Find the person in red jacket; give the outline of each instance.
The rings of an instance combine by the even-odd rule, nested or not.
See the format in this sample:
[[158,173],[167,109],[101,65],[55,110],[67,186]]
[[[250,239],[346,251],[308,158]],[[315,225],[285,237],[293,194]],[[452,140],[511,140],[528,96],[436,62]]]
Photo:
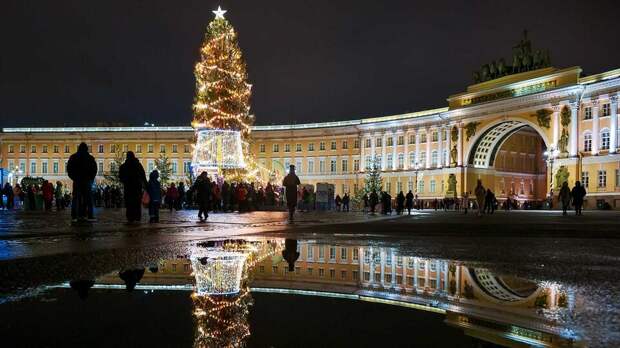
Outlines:
[[54,189],[52,184],[46,180],[45,180],[42,185],[42,192],[45,210],[50,211],[52,206],[52,202],[54,197]]

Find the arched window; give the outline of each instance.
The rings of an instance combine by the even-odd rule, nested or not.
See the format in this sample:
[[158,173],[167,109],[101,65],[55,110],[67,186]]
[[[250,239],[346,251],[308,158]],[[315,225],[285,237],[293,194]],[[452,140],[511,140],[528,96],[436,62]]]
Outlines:
[[588,152],[592,150],[592,136],[590,132],[586,132],[585,134],[584,132],[584,151]]
[[601,138],[600,147],[601,150],[609,150],[610,146],[610,133],[609,129],[605,128],[606,129],[601,130],[600,137]]

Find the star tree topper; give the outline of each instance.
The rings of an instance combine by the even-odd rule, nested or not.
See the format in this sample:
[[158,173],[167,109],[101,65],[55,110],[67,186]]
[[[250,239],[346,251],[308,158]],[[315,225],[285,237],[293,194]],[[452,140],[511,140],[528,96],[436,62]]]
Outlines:
[[218,9],[213,11],[212,11],[215,15],[216,16],[215,19],[224,19],[224,14],[228,11],[220,9],[222,8],[220,7],[222,6],[218,6]]

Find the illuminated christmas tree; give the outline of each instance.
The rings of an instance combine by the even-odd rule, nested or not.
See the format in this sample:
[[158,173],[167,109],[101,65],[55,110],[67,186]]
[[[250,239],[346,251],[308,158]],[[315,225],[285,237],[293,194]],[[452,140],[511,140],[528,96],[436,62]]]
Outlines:
[[216,18],[209,24],[200,52],[201,60],[195,65],[196,93],[193,107],[194,117],[192,124],[196,131],[196,143],[193,162],[194,174],[198,174],[203,171],[222,174],[222,170],[236,170],[246,168],[246,157],[244,153],[247,146],[245,142],[251,130],[253,118],[249,113],[250,107],[251,85],[247,83],[247,76],[246,67],[237,40],[237,34],[232,26],[224,17],[225,11],[219,7],[214,13]]
[[253,118],[249,113],[250,107],[251,85],[247,83],[246,65],[237,41],[237,35],[233,27],[224,17],[225,11],[218,7],[218,11],[213,11],[217,17],[209,24],[203,45],[200,51],[201,59],[195,66],[196,94],[194,105],[194,126],[215,129],[237,130],[241,132],[244,138],[250,133],[250,128],[253,123]]

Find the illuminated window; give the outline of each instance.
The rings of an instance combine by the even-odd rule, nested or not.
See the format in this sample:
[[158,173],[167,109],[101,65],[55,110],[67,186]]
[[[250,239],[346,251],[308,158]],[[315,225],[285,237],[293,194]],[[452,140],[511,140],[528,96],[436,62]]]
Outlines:
[[336,160],[331,160],[330,163],[330,172],[335,173],[337,168],[336,167]]
[[435,193],[436,191],[436,182],[433,178],[433,180],[430,180],[430,187],[429,189],[431,193]]
[[393,168],[393,158],[392,154],[388,154],[387,157],[387,169],[390,170]]
[[308,160],[308,173],[313,173],[314,171],[314,160]]
[[393,139],[391,136],[387,138],[386,142],[386,146],[393,146]]
[[584,151],[588,152],[592,150],[592,137],[591,133],[587,132],[589,133],[584,133]]
[[8,147],[8,153],[14,153],[14,146],[13,144],[9,144]]
[[307,248],[307,258],[310,260],[314,259],[313,258],[313,249],[312,245],[308,245]]
[[348,161],[347,159],[343,159],[341,163],[342,172],[344,173],[348,172]]
[[332,246],[329,249],[329,257],[331,261],[335,260],[336,256],[336,247]]
[[599,170],[598,173],[598,188],[605,188],[606,186],[606,170]]
[[123,147],[123,153],[125,153],[129,151],[129,148],[127,144],[124,144]]
[[589,188],[589,172],[585,171],[584,170],[581,174],[581,183],[585,188]]
[[433,167],[437,167],[438,165],[438,154],[436,150],[433,150],[431,153],[431,166]]
[[600,136],[601,138],[600,149],[603,150],[609,150],[610,146],[610,134],[609,129],[603,129]]

